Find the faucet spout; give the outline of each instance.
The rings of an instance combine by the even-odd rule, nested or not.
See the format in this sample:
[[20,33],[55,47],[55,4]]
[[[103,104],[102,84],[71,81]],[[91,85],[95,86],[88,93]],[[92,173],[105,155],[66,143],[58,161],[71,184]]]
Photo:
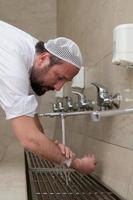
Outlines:
[[114,107],[118,109],[120,106],[120,94],[118,93],[113,96],[111,95],[109,95],[108,89],[104,86],[100,84],[93,82],[95,83],[90,83],[93,85],[97,88],[97,105],[98,105],[100,110],[105,110],[112,109]]
[[72,93],[76,94],[78,97],[78,109],[81,110],[93,110],[93,102],[89,100],[88,101],[85,95],[81,93],[76,91],[72,91]]
[[108,89],[104,86],[95,82],[90,83],[96,87],[99,94],[103,93],[107,93],[108,95]]

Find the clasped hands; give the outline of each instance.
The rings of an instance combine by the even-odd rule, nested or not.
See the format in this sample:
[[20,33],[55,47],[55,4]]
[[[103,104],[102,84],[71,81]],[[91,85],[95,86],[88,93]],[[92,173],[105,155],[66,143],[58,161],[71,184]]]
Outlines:
[[76,153],[73,153],[71,149],[68,147],[60,143],[59,143],[56,139],[55,144],[57,144],[62,154],[63,155],[67,158],[65,159],[70,159],[72,160],[72,164],[69,166],[72,167],[74,166],[75,169],[82,173],[88,174],[92,172],[96,169],[96,160],[94,155],[92,154],[87,154],[85,155],[81,158],[77,158],[75,154]]

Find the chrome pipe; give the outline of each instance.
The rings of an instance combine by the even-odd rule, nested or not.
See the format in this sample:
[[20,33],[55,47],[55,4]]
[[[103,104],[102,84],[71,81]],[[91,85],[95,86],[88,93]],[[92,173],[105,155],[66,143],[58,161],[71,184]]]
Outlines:
[[61,120],[62,134],[62,144],[66,145],[65,144],[65,118],[63,114],[61,114]]
[[98,121],[101,119],[99,118],[106,117],[115,116],[123,114],[129,114],[133,113],[133,108],[129,108],[127,109],[112,110],[100,111],[87,111],[71,112],[63,112],[53,113],[49,113],[39,114],[39,117],[58,117],[56,116],[62,117],[60,116],[65,117],[71,116],[86,115],[90,115],[91,119],[94,121]]
[[123,114],[129,114],[133,113],[133,108],[129,108],[129,109],[118,110],[114,110],[100,111],[96,111],[91,113],[91,117],[93,121],[99,121],[101,117],[108,117],[115,116]]
[[61,113],[59,112],[55,112],[57,113],[51,112],[53,113],[41,113],[40,112],[39,117],[56,117],[61,115]]
[[69,116],[82,115],[89,115],[93,112],[91,111],[81,111],[77,112],[64,112],[50,113],[39,114],[39,117],[50,117],[61,116],[62,115],[66,117]]

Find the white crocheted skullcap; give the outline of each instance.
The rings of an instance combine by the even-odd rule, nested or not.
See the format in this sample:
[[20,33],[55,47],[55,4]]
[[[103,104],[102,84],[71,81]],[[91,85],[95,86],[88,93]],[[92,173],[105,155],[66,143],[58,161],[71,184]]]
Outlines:
[[48,40],[45,44],[44,42],[44,45],[45,49],[49,51],[50,53],[63,60],[74,65],[78,68],[80,69],[82,65],[82,56],[78,45],[73,41],[72,40],[65,37],[59,37],[57,38]]

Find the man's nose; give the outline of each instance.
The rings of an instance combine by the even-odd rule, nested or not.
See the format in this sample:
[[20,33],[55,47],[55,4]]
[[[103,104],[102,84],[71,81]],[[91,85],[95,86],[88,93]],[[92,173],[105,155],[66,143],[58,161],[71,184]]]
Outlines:
[[54,89],[57,91],[59,91],[63,85],[64,85],[65,81],[59,81],[54,85]]

